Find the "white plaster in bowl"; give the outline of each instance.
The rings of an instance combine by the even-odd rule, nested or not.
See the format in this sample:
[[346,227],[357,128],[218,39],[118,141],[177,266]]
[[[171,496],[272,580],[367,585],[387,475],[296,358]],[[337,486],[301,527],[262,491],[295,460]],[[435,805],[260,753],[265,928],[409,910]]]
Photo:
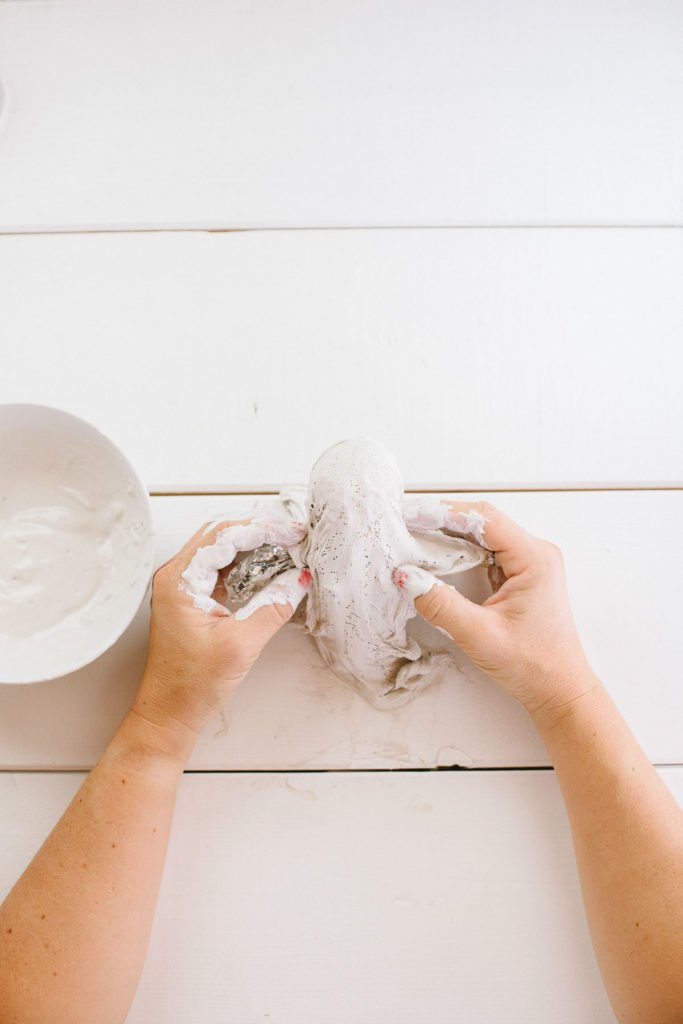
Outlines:
[[149,497],[142,481],[114,443],[85,421],[64,411],[39,405],[0,405],[0,683],[27,683],[57,678],[88,664],[111,647],[132,621],[147,591],[153,568],[154,535]]

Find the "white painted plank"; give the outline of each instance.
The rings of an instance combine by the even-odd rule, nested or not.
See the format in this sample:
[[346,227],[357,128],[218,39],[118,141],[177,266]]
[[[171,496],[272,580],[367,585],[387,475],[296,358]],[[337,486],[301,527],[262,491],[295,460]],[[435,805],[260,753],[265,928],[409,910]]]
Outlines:
[[[465,675],[454,672],[409,704],[393,711],[377,711],[323,666],[309,637],[289,626],[269,645],[224,716],[207,726],[191,764],[196,768],[227,769],[408,768],[458,764],[468,766],[547,765],[545,750],[523,710],[461,657]],[[492,495],[494,501],[533,532],[557,541],[565,552],[571,598],[586,651],[650,757],[656,763],[683,762],[681,666],[683,662],[679,586],[683,573],[683,492],[525,493]],[[0,686],[0,767],[65,768],[89,767],[95,762],[132,698],[146,655],[147,605],[114,648],[91,666],[57,681],[31,686]],[[157,563],[164,562],[201,523],[217,514],[239,514],[249,508],[248,499],[231,498],[168,497],[152,499],[158,532]],[[458,585],[481,601],[487,592],[482,570],[458,578]],[[449,644],[441,635],[425,626],[436,646]]]
[[146,0],[133,4],[110,0],[63,0],[53,3],[0,3],[0,70],[7,90],[0,171],[0,224],[11,229],[138,225],[271,226],[428,225],[487,223],[682,223],[683,144],[679,117],[683,99],[683,9],[677,0],[607,0],[571,2],[440,0],[419,4],[406,0],[330,0],[326,3],[224,0]]
[[[615,1024],[594,960],[581,903],[568,825],[553,772],[501,773],[422,773],[342,775],[189,775],[183,779],[149,955],[129,1024],[169,1024],[272,1021],[278,1024],[323,1021],[328,1024],[462,1020],[474,1024],[503,1020],[516,1024]],[[81,775],[0,775],[0,894],[11,886],[81,782]],[[683,802],[683,768],[660,770],[672,792]]]
[[395,451],[407,482],[446,489],[464,481],[495,484],[564,481],[682,481],[683,465],[676,438],[683,436],[683,290],[683,232],[658,230],[293,232],[0,238],[0,401],[36,401],[61,406],[93,422],[120,443],[151,487],[255,487],[305,479],[320,450],[345,437],[361,434],[380,437]]

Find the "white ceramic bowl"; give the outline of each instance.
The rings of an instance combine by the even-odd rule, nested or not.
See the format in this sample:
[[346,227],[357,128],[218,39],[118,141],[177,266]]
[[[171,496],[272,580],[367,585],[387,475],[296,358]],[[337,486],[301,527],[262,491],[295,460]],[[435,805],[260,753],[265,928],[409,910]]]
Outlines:
[[86,665],[110,648],[132,621],[146,593],[153,572],[154,534],[150,501],[145,486],[122,452],[105,436],[84,420],[56,408],[30,404],[0,405],[0,683],[30,683],[56,678]]

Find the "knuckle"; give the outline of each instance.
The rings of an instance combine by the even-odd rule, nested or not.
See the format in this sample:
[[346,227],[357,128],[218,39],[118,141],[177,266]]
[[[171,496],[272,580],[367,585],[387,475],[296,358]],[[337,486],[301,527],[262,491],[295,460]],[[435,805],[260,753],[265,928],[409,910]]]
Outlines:
[[563,553],[560,547],[555,542],[548,540],[541,540],[543,553],[548,562],[557,565],[562,565],[564,561]]
[[563,554],[562,550],[556,543],[551,541],[550,544],[551,550],[556,560],[561,561],[563,560]]
[[161,586],[163,586],[167,583],[169,576],[169,570],[170,562],[167,561],[157,568],[154,573],[152,578],[153,588],[157,589]]
[[478,508],[487,520],[494,520],[500,513],[500,509],[488,500],[483,500],[477,503]]

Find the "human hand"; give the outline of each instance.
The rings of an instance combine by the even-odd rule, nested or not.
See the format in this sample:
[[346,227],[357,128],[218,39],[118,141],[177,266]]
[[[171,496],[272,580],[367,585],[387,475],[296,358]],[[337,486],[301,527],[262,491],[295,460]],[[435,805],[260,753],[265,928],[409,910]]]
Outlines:
[[496,552],[496,561],[505,575],[505,582],[481,605],[474,604],[454,589],[423,570],[409,565],[399,566],[394,573],[394,581],[415,603],[416,610],[431,623],[446,630],[474,663],[525,705],[532,715],[552,715],[598,684],[585,655],[573,619],[568,599],[562,553],[554,543],[533,536],[489,502],[451,502],[454,511],[479,511],[484,517],[484,537],[489,548]]
[[[245,606],[239,617],[217,611],[205,611],[195,607],[189,594],[178,586],[183,572],[199,548],[214,543],[219,532],[234,523],[225,520],[209,529],[206,523],[193,535],[176,555],[156,570],[153,582],[149,652],[143,679],[132,710],[155,725],[171,728],[177,727],[197,733],[212,716],[222,710],[269,640],[291,616],[310,584],[310,576],[297,570],[289,570],[266,587],[282,591],[282,580],[291,575],[287,589],[288,602],[258,607],[258,597],[253,599],[257,609],[248,615],[249,605]],[[228,566],[221,571],[213,596],[217,601],[224,594],[223,579],[232,566]]]

